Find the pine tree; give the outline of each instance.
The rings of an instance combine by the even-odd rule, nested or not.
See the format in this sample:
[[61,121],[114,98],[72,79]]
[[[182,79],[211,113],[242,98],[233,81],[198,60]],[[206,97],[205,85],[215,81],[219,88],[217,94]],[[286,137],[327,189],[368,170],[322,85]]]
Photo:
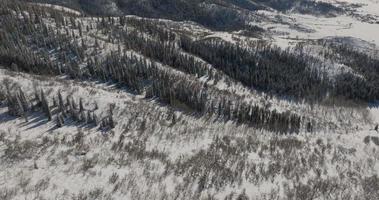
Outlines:
[[30,110],[30,108],[28,100],[27,100],[25,95],[21,88],[19,88],[19,98],[21,102],[22,106],[25,111],[26,112]]
[[34,95],[35,96],[34,101],[36,102],[35,105],[34,104],[32,110],[35,111],[39,110],[41,108],[42,104],[41,100],[38,94],[37,90],[35,90]]
[[59,128],[63,127],[64,123],[64,121],[63,116],[59,113],[58,112],[56,119],[57,127],[59,127]]
[[84,111],[84,107],[82,98],[80,98],[79,107],[79,111],[82,112]]
[[93,114],[93,121],[96,127],[97,125],[98,127],[98,121],[99,123],[97,115],[94,113]]
[[81,38],[83,35],[82,26],[79,22],[79,26],[78,24],[79,28],[79,34]]
[[24,108],[20,99],[18,96],[16,96],[18,107],[20,111],[22,117],[23,116],[25,120],[25,122],[28,122],[27,112]]
[[86,111],[81,111],[80,114],[80,122],[87,123],[88,121],[87,116],[85,112]]
[[67,94],[66,99],[66,107],[71,107],[71,101],[69,96]]
[[91,111],[87,111],[87,123],[93,123],[93,115],[91,115]]
[[74,99],[72,99],[71,102],[71,106],[73,110],[77,110],[77,108],[78,110],[77,105]]
[[111,129],[115,128],[115,123],[113,119],[113,117],[114,116],[110,115],[108,121],[108,125]]
[[9,91],[7,97],[7,101],[8,111],[9,115],[19,117],[19,116],[23,116],[23,111],[22,106],[17,96],[12,96],[10,92]]
[[66,111],[64,102],[60,89],[58,92],[58,102],[59,110],[62,114],[65,118],[66,116]]
[[49,105],[45,95],[42,89],[41,92],[41,103],[43,111],[47,117],[49,122],[50,121],[52,120],[52,117]]
[[58,106],[58,104],[54,96],[53,99],[53,106],[54,108]]

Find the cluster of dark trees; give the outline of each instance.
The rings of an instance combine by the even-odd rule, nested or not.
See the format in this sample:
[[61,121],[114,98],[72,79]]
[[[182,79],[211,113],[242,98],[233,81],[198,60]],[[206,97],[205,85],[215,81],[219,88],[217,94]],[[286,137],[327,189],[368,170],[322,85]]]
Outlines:
[[364,79],[349,72],[339,74],[336,78],[332,80],[323,72],[319,69],[309,67],[314,60],[308,55],[304,53],[296,54],[291,51],[278,48],[264,42],[257,42],[252,44],[247,48],[242,47],[220,40],[192,41],[189,37],[182,36],[180,42],[182,48],[187,51],[204,59],[215,67],[231,77],[249,87],[252,87],[269,93],[292,97],[299,99],[307,99],[313,101],[321,101],[327,98],[341,98],[350,100],[367,101],[377,100],[379,96],[378,78],[379,61],[370,57],[363,53],[360,53],[351,49],[340,47],[336,49],[334,56],[342,54],[343,58],[339,60],[348,66],[350,66],[357,72],[365,77]]
[[84,106],[83,99],[80,99],[78,105],[74,98],[67,96],[65,101],[60,91],[59,91],[57,95],[57,98],[53,97],[53,107],[57,107],[57,111],[56,122],[58,127],[62,127],[65,123],[66,119],[71,119],[74,121],[82,123],[91,124],[97,125],[99,122],[97,115],[93,112],[97,109],[96,105],[95,108],[91,109],[86,109]]
[[[180,21],[193,21],[213,29],[222,30],[236,30],[243,29],[246,25],[244,17],[239,10],[245,8],[237,8],[238,4],[245,7],[253,8],[255,4],[249,3],[245,0],[244,4],[239,0],[229,0],[223,1],[215,0],[211,0],[207,3],[202,0],[187,0],[183,1],[173,0],[149,0],[145,1],[133,0],[68,0],[64,1],[56,0],[25,0],[23,1],[34,2],[51,3],[63,5],[79,10],[81,10],[85,13],[92,16],[110,16],[131,15],[135,15],[143,17],[156,18],[162,18]],[[113,9],[109,9],[109,7],[113,7]]]
[[[199,76],[212,75],[211,70],[203,63],[191,56],[183,53],[178,48],[177,41],[180,37],[178,35],[154,24],[154,21],[148,20],[139,20],[131,18],[124,19],[123,17],[120,17],[120,23],[121,25],[125,23],[136,28],[137,30],[130,31],[126,30],[120,30],[120,28],[111,20],[100,21],[97,26],[111,31],[117,39],[117,41],[121,42],[124,48],[133,50],[151,59],[184,72],[187,73]],[[143,35],[148,34],[151,38]],[[105,22],[107,25],[103,26]]]
[[6,93],[6,104],[8,108],[8,111],[9,115],[17,117],[23,117],[27,123],[28,121],[28,116],[30,112],[42,111],[50,122],[52,120],[52,116],[51,109],[47,100],[45,94],[43,90],[40,91],[40,94],[37,93],[39,92],[35,92],[34,99],[30,100],[28,100],[21,88],[20,88],[16,90],[11,90],[7,86]]
[[270,8],[281,11],[295,10],[302,13],[321,15],[334,15],[338,13],[342,13],[344,10],[329,3],[312,1],[312,0],[224,0],[147,0],[143,1],[135,0],[49,0],[23,0],[30,2],[37,2],[58,4],[73,8],[82,11],[88,15],[97,16],[111,16],[128,15],[128,14],[152,18],[162,18],[180,21],[193,21],[216,30],[240,30],[248,27],[246,21],[249,11],[253,11]]
[[104,61],[100,61],[97,59],[89,59],[85,70],[81,70],[76,67],[77,71],[74,72],[78,78],[85,79],[100,80],[106,82],[112,82],[117,83],[121,86],[127,86],[131,92],[138,93],[138,94],[142,93],[144,88],[152,74],[153,70],[157,66],[148,62],[144,59],[140,57],[134,56],[122,56],[117,53],[112,53],[106,57]]
[[254,0],[257,2],[280,11],[284,11],[293,10],[297,11],[301,13],[319,15],[328,15],[328,16],[337,14],[338,13],[342,13],[344,10],[341,8],[336,6],[329,3],[316,1],[308,0]]
[[[70,38],[71,34],[66,27],[66,35],[54,30],[41,20],[41,16],[46,15],[46,11],[35,9],[30,9],[31,14],[31,18],[19,9],[16,16],[10,14],[1,16],[2,21],[1,22],[2,30],[0,30],[0,64],[9,66],[13,63],[19,67],[19,70],[39,74],[59,74],[66,73],[74,77],[76,76],[75,69],[71,68],[78,68],[78,63],[84,59],[84,52],[87,48],[85,43],[81,40],[73,43]],[[56,58],[56,62],[52,62],[51,58],[52,53]],[[18,16],[23,16],[21,19],[17,17]]]
[[1,95],[0,96],[5,96],[5,100],[8,111],[8,115],[16,117],[23,117],[27,123],[28,121],[28,116],[30,112],[42,111],[50,122],[52,119],[52,115],[50,107],[47,99],[43,90],[41,90],[39,94],[36,90],[34,94],[34,99],[29,100],[27,96],[24,92],[20,87],[16,88],[10,84],[6,79],[3,83],[6,88],[0,91]]
[[290,113],[279,113],[262,108],[245,102],[238,96],[212,88],[200,82],[196,79],[189,77],[180,75],[176,75],[165,70],[158,66],[158,64],[153,62],[146,62],[145,60],[126,56],[120,57],[116,53],[107,58],[105,65],[98,65],[97,70],[102,76],[126,85],[135,91],[140,92],[142,88],[146,88],[146,98],[157,97],[162,101],[167,103],[175,107],[186,107],[199,113],[206,114],[215,115],[225,120],[232,120],[237,122],[251,125],[258,128],[262,128],[276,132],[289,133],[298,132],[301,127],[301,117]]
[[9,115],[16,117],[23,117],[27,123],[28,121],[28,116],[34,112],[42,112],[46,117],[48,121],[52,121],[54,117],[57,127],[63,127],[68,122],[75,122],[84,124],[97,126],[99,124],[101,129],[111,129],[115,127],[115,122],[113,118],[113,112],[114,106],[111,105],[107,115],[100,120],[94,112],[99,108],[95,102],[94,108],[89,109],[84,107],[84,102],[82,98],[77,103],[73,97],[69,96],[63,97],[60,91],[58,92],[56,96],[53,96],[51,101],[49,101],[43,90],[33,92],[35,97],[30,100],[21,88],[16,89],[12,88],[5,82],[4,82],[6,90],[0,92],[5,96],[5,100]]
[[131,26],[135,28],[139,31],[143,33],[147,34],[153,37],[162,42],[167,41],[172,42],[178,38],[178,35],[175,33],[166,29],[165,24],[154,19],[143,19],[145,18],[138,19],[130,17],[120,16],[119,21],[120,25],[123,27],[126,25]]
[[[88,79],[110,81],[126,86],[136,93],[146,91],[147,97],[158,97],[160,101],[165,102],[171,105],[185,107],[202,114],[216,115],[221,119],[234,121],[277,132],[286,133],[298,132],[302,123],[301,117],[290,113],[280,113],[243,101],[241,97],[224,91],[220,91],[211,86],[201,83],[195,76],[178,74],[166,66],[175,68],[192,75],[212,75],[208,68],[194,57],[187,53],[180,53],[183,49],[204,59],[229,76],[246,84],[262,81],[275,92],[274,88],[286,94],[286,91],[279,90],[280,84],[292,81],[288,77],[280,82],[285,73],[278,73],[274,64],[270,62],[270,58],[281,61],[287,58],[286,54],[267,46],[258,47],[268,54],[260,61],[270,66],[260,67],[250,58],[253,54],[247,51],[243,51],[228,44],[210,43],[206,42],[202,43],[193,42],[184,36],[179,36],[158,28],[150,28],[154,25],[149,21],[138,22],[134,19],[120,18],[116,20],[120,24],[129,22],[134,26],[138,27],[139,32],[121,29],[113,30],[109,34],[123,42],[125,48],[140,52],[143,56],[132,56],[120,50],[113,52],[104,59],[99,59],[95,56],[91,56],[84,53],[89,47],[80,39],[80,34],[68,31],[68,27],[80,29],[81,25],[73,20],[63,19],[59,17],[53,18],[67,30],[66,34],[53,30],[37,17],[28,17],[18,18],[9,14],[4,16],[7,20],[2,22],[0,50],[0,59],[6,67],[15,62],[20,70],[33,73],[55,75],[66,74],[74,78],[86,80]],[[67,101],[58,116],[57,124],[61,124],[68,111],[71,117],[80,121],[87,114],[81,114],[76,108],[75,103]],[[99,18],[97,26],[104,28],[116,23],[114,18]],[[300,66],[302,62],[293,57],[287,61],[283,61],[289,69],[291,62],[300,63],[293,71],[300,70],[306,71]],[[153,40],[137,34],[146,30],[148,34],[161,39]],[[256,80],[245,76],[253,74],[261,79]],[[38,16],[38,10],[29,10],[33,16]],[[79,63],[85,63],[86,66],[79,67]],[[249,71],[240,71],[241,66]],[[271,80],[269,74],[277,78]],[[113,119],[107,119],[108,123],[112,123]],[[52,14],[48,16],[60,16],[57,14]],[[160,30],[154,35],[154,30]],[[297,86],[293,82],[292,87]],[[296,92],[296,88],[292,90]]]
[[202,58],[213,66],[226,74],[232,78],[242,83],[246,86],[272,93],[282,95],[298,97],[304,97],[309,96],[312,98],[320,97],[324,87],[324,82],[317,71],[313,71],[307,67],[307,61],[302,57],[298,57],[287,51],[283,51],[280,49],[264,42],[257,42],[246,48],[231,44],[221,40],[211,40],[193,41],[189,38],[184,36],[181,39],[180,44],[183,49]]
[[176,77],[167,73],[154,73],[152,85],[147,96],[158,96],[158,97],[171,105],[176,106],[183,103],[193,109],[201,113],[211,114],[216,116],[225,120],[232,120],[238,123],[248,124],[257,128],[261,128],[275,132],[288,133],[294,133],[300,130],[302,120],[300,116],[289,113],[279,113],[275,111],[271,111],[262,107],[245,102],[239,97],[230,93],[219,91],[210,87],[205,84],[189,79],[184,79],[180,77]]
[[249,124],[258,128],[263,128],[277,132],[289,133],[287,132],[298,132],[301,125],[301,117],[288,113],[278,113],[274,111],[270,111],[244,102],[240,99],[232,94],[228,94],[209,87],[192,78],[186,76],[176,75],[167,71],[157,63],[148,61],[141,57],[121,55],[117,53],[112,53],[101,64],[94,61],[89,61],[87,68],[89,73],[84,76],[107,81],[112,81],[122,85],[126,85],[132,92],[141,93],[146,90],[146,98],[158,97],[161,101],[176,107],[184,107],[199,113],[215,115],[226,120],[233,120],[239,123]]
[[342,74],[337,77],[337,82],[341,83],[336,90],[337,94],[346,96],[353,99],[357,98],[362,99],[368,101],[377,101],[379,98],[379,60],[363,52],[354,49],[350,46],[338,43],[328,42],[319,41],[332,49],[332,53],[326,53],[324,56],[330,59],[339,60],[337,61],[348,66],[364,78],[351,74]]
[[[129,18],[121,21],[133,24],[139,31],[116,31],[115,37],[119,40],[123,42],[126,48],[135,50],[147,57],[184,72],[199,76],[207,75],[211,78],[217,78],[218,74],[208,68],[205,63],[197,60],[193,55],[200,57],[234,79],[241,82],[247,86],[270,93],[293,97],[300,99],[304,98],[314,101],[321,101],[328,95],[332,97],[340,97],[350,99],[368,101],[372,93],[367,91],[367,85],[363,80],[349,73],[341,74],[337,76],[336,80],[329,80],[327,76],[318,69],[307,67],[312,65],[313,59],[304,53],[299,55],[288,50],[284,51],[279,48],[264,42],[259,42],[253,43],[247,48],[242,47],[219,40],[210,40],[192,41],[192,39],[183,35],[169,34],[167,30],[161,28],[153,24],[152,20],[140,20]],[[109,23],[110,20],[101,21],[102,27],[114,27],[114,23]],[[149,33],[154,39],[144,37],[142,33]],[[182,54],[183,50],[190,54]]]
[[24,93],[21,89],[13,94],[12,95],[9,91],[9,89],[7,89],[6,100],[8,108],[8,111],[9,115],[18,117],[22,117],[26,120],[24,121],[28,121],[28,118],[27,113],[31,108],[29,103],[26,98]]

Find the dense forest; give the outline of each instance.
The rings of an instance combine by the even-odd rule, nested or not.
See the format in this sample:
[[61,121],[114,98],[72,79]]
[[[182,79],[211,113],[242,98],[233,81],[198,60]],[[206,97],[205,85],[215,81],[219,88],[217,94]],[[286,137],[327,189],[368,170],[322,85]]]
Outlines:
[[[321,70],[310,67],[316,60],[301,50],[294,51],[289,49],[284,50],[263,41],[252,42],[247,46],[241,46],[217,39],[208,39],[198,40],[182,33],[171,30],[150,20],[122,17],[105,17],[91,18],[90,23],[79,20],[73,15],[67,18],[55,10],[28,5],[12,4],[16,13],[11,13],[3,6],[1,19],[0,58],[1,64],[15,70],[39,74],[56,75],[68,75],[73,79],[109,81],[126,86],[133,92],[139,94],[146,93],[147,98],[157,97],[161,101],[177,107],[185,107],[201,114],[217,115],[224,120],[231,120],[282,133],[298,132],[301,127],[312,130],[311,120],[289,113],[281,113],[246,102],[240,96],[222,91],[197,79],[201,77],[207,77],[216,81],[223,77],[241,83],[248,88],[254,89],[280,97],[290,98],[296,101],[303,100],[321,102],[327,99],[340,98],[348,100],[369,102],[376,100],[379,96],[377,77],[377,68],[379,61],[344,47],[334,46],[333,51],[350,59],[340,59],[366,78],[359,77],[349,72],[343,73],[332,79]],[[102,57],[95,56],[105,48],[99,44],[105,42],[115,45],[114,50]],[[96,30],[107,37],[94,37],[94,41],[86,40],[84,36]],[[365,63],[364,67],[359,67],[362,59]],[[22,11],[28,8],[28,14]],[[41,18],[49,18],[48,22]],[[132,55],[129,51],[137,52]]]
[[63,1],[51,0],[25,0],[30,2],[53,3],[62,5],[80,10],[89,15],[100,16],[106,16],[134,15],[152,18],[163,18],[181,21],[183,20],[194,21],[215,30],[240,30],[250,26],[245,21],[249,17],[250,11],[255,11],[261,9],[271,8],[280,11],[297,10],[302,13],[309,13],[317,15],[325,14],[326,15],[333,15],[337,13],[343,13],[344,10],[323,2],[316,2],[309,0],[298,0],[294,1],[280,0],[257,0],[253,1],[247,0],[194,0],[190,1],[178,0],[150,0],[146,1],[130,0],[67,0]]

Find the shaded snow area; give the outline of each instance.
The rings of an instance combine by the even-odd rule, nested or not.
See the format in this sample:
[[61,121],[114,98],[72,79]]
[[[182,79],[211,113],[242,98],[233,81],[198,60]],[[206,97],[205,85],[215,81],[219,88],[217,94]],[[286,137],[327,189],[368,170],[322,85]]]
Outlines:
[[[0,82],[14,88],[21,88],[28,98],[32,98],[34,90],[44,90],[50,105],[59,90],[64,98],[69,95],[75,100],[83,99],[84,109],[90,109],[97,105],[96,113],[100,118],[106,114],[110,104],[115,105],[113,116],[117,124],[113,130],[103,130],[97,125],[86,125],[76,121],[67,122],[64,127],[58,128],[54,120],[50,122],[38,111],[29,113],[28,123],[22,118],[13,118],[8,115],[8,110],[5,104],[0,105],[0,195],[1,199],[170,199],[207,199],[210,195],[215,199],[231,198],[270,199],[286,199],[292,197],[298,199],[337,199],[356,198],[375,199],[378,195],[377,175],[379,171],[379,135],[370,124],[358,131],[327,131],[285,136],[257,130],[230,122],[219,122],[212,117],[200,117],[173,110],[152,100],[131,94],[110,84],[91,82],[86,83],[67,80],[63,77],[41,77],[1,70]],[[379,120],[379,110],[373,107],[368,115],[375,120]]]

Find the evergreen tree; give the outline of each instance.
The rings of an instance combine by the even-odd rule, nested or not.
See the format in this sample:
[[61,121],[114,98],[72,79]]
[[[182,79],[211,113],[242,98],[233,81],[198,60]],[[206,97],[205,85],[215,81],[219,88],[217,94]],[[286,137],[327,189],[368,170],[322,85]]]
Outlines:
[[58,113],[56,117],[56,121],[57,127],[61,128],[62,126],[63,128],[64,123],[64,119],[62,114]]
[[60,89],[58,92],[58,102],[59,110],[62,114],[65,118],[66,116],[66,111],[64,102]]
[[43,112],[44,112],[48,119],[48,121],[51,121],[52,119],[51,111],[47,100],[43,90],[41,88],[41,103]]
[[84,107],[82,98],[80,98],[79,106],[79,110],[80,112],[84,112]]

